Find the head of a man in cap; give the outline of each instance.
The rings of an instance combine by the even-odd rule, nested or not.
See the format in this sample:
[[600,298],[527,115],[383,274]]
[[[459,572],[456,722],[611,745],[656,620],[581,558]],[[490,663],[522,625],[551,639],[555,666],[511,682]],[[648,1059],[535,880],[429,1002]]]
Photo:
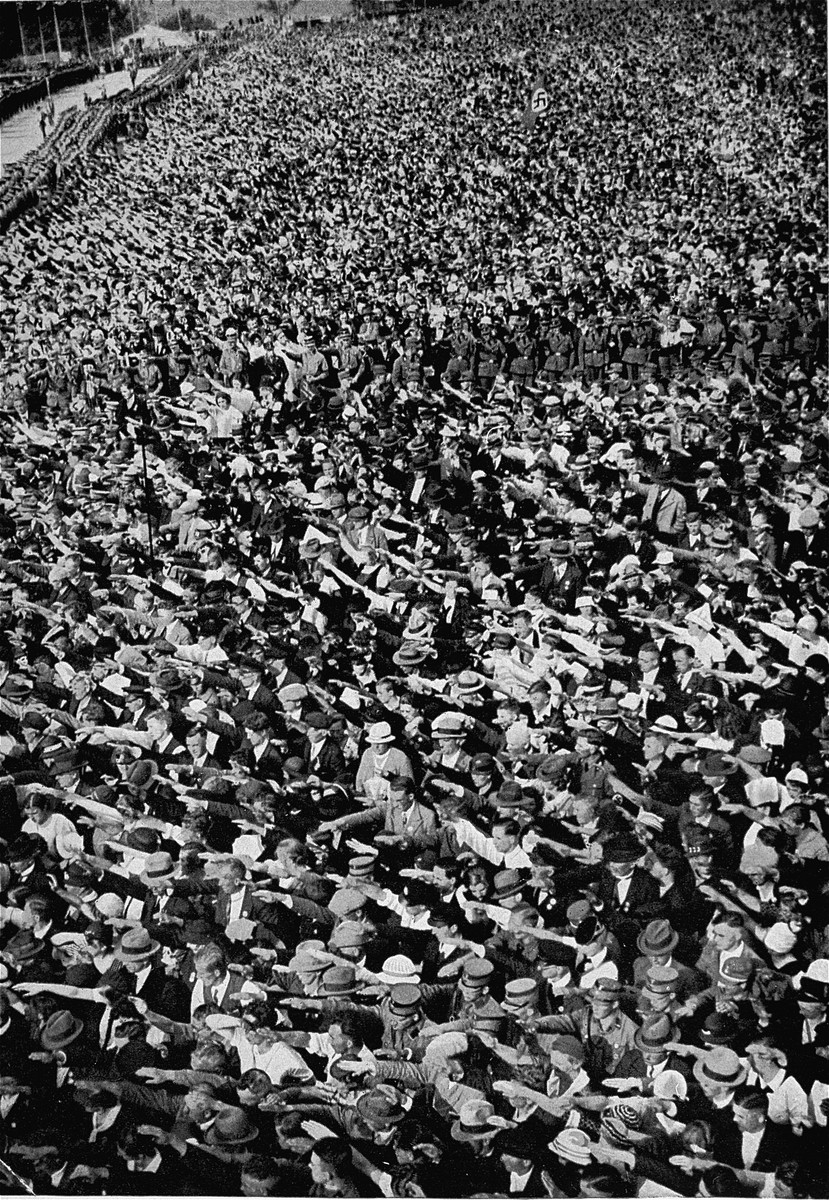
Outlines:
[[616,980],[608,978],[601,978],[593,986],[589,995],[590,1006],[594,1017],[603,1025],[613,1020],[620,1007],[621,987]]

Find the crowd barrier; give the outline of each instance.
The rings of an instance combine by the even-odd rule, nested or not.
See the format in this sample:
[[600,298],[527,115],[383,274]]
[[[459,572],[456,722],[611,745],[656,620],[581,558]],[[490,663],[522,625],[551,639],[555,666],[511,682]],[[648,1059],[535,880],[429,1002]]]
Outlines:
[[84,109],[72,108],[62,115],[48,139],[9,169],[0,182],[0,232],[4,231],[19,215],[51,196],[60,184],[65,186],[79,162],[104,142],[128,131],[132,119],[154,107],[184,85],[199,66],[237,47],[245,35],[241,33],[216,39],[168,60],[153,77],[132,90],[107,99],[100,99]]

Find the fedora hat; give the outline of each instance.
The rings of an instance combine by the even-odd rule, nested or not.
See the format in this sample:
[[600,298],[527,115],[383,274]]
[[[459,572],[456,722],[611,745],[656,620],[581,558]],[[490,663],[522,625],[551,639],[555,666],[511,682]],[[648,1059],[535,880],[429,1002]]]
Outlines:
[[403,666],[415,666],[425,661],[429,656],[431,652],[430,648],[425,644],[409,642],[403,644],[399,650],[394,653],[393,657],[393,661],[396,665]]
[[516,869],[506,869],[496,873],[493,883],[493,897],[497,900],[502,900],[520,894],[527,882],[527,873]]
[[456,676],[455,687],[455,691],[458,696],[465,696],[477,694],[486,687],[486,683],[483,677],[475,671],[462,671]]
[[829,1001],[829,959],[815,959],[807,968],[796,983],[796,990],[799,996],[807,1000],[812,1000],[825,1004]]
[[44,941],[35,937],[31,930],[22,930],[12,936],[6,944],[4,952],[7,958],[13,959],[17,963],[26,963],[35,958],[45,947]]
[[47,1021],[41,1033],[41,1045],[45,1051],[57,1051],[67,1046],[77,1039],[84,1030],[84,1022],[66,1010],[61,1010],[52,1014]]
[[628,864],[637,862],[645,853],[645,848],[636,838],[627,833],[620,833],[609,838],[604,845],[604,862]]
[[324,973],[321,980],[322,990],[327,996],[344,996],[352,994],[356,989],[356,974],[354,968],[347,966],[331,966]]
[[215,1146],[239,1145],[248,1143],[256,1139],[259,1134],[259,1130],[242,1109],[237,1107],[230,1107],[221,1109],[206,1135],[205,1140],[207,1144]]
[[747,1068],[733,1050],[723,1046],[717,1046],[708,1051],[696,1061],[693,1067],[693,1075],[701,1085],[716,1085],[734,1090],[746,1080]]
[[636,1032],[634,1036],[634,1042],[638,1049],[645,1051],[652,1051],[662,1049],[667,1041],[671,1041],[672,1031],[672,1022],[666,1014],[660,1014],[646,1017],[642,1025]]
[[160,943],[152,939],[146,929],[140,928],[130,929],[125,932],[115,953],[116,958],[123,962],[136,962],[152,957],[160,948]]
[[646,956],[653,956],[671,954],[678,944],[679,936],[666,919],[657,919],[650,922],[637,938],[637,945],[641,953]]
[[380,721],[372,724],[369,728],[367,734],[367,740],[370,745],[378,745],[389,744],[394,741],[394,735],[388,722]]
[[364,1093],[357,1099],[356,1108],[359,1115],[365,1119],[392,1124],[396,1124],[403,1120],[408,1111],[399,1092],[391,1086],[381,1084]]
[[175,864],[170,854],[165,852],[159,852],[148,855],[144,863],[144,868],[140,876],[142,884],[149,885],[173,878],[175,871]]
[[451,1135],[454,1140],[461,1142],[476,1142],[484,1140],[495,1135],[502,1127],[495,1117],[495,1109],[491,1104],[485,1101],[472,1100],[462,1105],[460,1109],[458,1119],[453,1122],[451,1129]]

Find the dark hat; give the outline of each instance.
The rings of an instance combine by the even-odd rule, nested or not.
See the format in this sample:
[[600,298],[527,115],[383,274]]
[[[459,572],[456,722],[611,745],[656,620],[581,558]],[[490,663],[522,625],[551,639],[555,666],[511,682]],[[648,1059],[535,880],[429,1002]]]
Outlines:
[[537,999],[539,988],[538,981],[531,977],[523,977],[508,982],[505,987],[503,1005],[508,1008],[519,1008]]
[[724,759],[721,754],[709,754],[701,762],[699,770],[701,775],[706,776],[724,776],[732,774],[737,771],[737,764],[729,760]]
[[678,946],[679,936],[666,919],[657,919],[650,922],[638,936],[637,945],[643,955],[652,956],[670,954]]
[[589,916],[578,924],[574,932],[575,942],[580,946],[588,945],[595,941],[604,928],[595,916]]
[[23,863],[37,857],[40,852],[45,849],[43,840],[34,835],[22,834],[11,843],[8,852],[8,860],[11,865]]
[[184,942],[189,945],[204,945],[216,941],[221,935],[221,930],[209,920],[203,919],[196,919],[189,921],[185,921],[182,931],[182,937]]
[[331,718],[322,712],[310,712],[305,718],[305,724],[310,728],[316,730],[328,730],[331,726]]
[[700,1041],[716,1046],[728,1046],[737,1039],[740,1029],[736,1020],[731,1016],[717,1012],[713,1012],[705,1019],[700,1032]]
[[608,839],[603,848],[604,861],[610,863],[618,863],[629,864],[637,861],[645,854],[645,848],[638,840],[629,833],[624,832],[615,835]]
[[553,941],[545,940],[538,940],[538,960],[542,965],[567,967],[570,971],[575,970],[576,960],[576,950],[570,947]]
[[493,895],[496,900],[502,900],[519,894],[526,885],[528,873],[517,869],[507,869],[496,873],[493,883]]
[[645,1018],[641,1027],[637,1031],[634,1036],[635,1045],[641,1050],[647,1051],[662,1049],[666,1042],[670,1041],[672,1036],[672,1022],[666,1014],[656,1014]]
[[322,977],[322,991],[328,996],[343,996],[352,994],[356,989],[356,976],[354,968],[347,966],[334,966],[325,971]]
[[123,962],[131,962],[140,961],[151,957],[160,949],[160,943],[152,939],[146,929],[140,927],[133,929],[129,929],[124,933],[119,946],[114,955]]
[[367,878],[371,876],[377,861],[376,855],[360,855],[351,857],[348,861],[348,876],[351,878]]
[[31,930],[21,930],[12,936],[6,944],[4,951],[5,956],[12,959],[18,963],[28,962],[35,958],[45,948],[45,944],[42,940],[35,937]]
[[494,803],[498,808],[515,809],[522,809],[527,805],[528,801],[520,785],[513,781],[506,781],[500,787],[494,799]]
[[622,985],[618,980],[607,977],[600,977],[593,985],[590,990],[590,994],[591,998],[603,999],[611,1001],[618,1001],[623,991]]
[[417,1013],[421,1006],[423,998],[420,987],[414,984],[399,984],[392,987],[389,996],[390,1011],[401,1016],[408,1016]]
[[694,825],[687,827],[684,833],[684,840],[686,856],[690,858],[711,855],[716,851],[716,840],[709,830],[701,826]]
[[126,835],[125,842],[132,849],[145,853],[154,858],[159,842],[159,835],[155,830],[145,826],[137,826]]
[[483,989],[489,986],[494,972],[494,965],[486,959],[473,958],[465,963],[462,974],[462,982],[469,987]]
[[481,753],[472,757],[469,768],[470,772],[479,773],[490,773],[494,771],[496,764],[494,757],[490,754],[486,753]]
[[67,1046],[77,1039],[83,1031],[85,1023],[66,1010],[60,1010],[49,1017],[41,1033],[40,1039],[43,1049],[47,1051],[57,1051]]
[[252,1141],[258,1137],[259,1131],[257,1127],[250,1119],[243,1109],[236,1107],[227,1107],[220,1110],[215,1120],[207,1132],[205,1139],[207,1144],[216,1146],[245,1144]]
[[364,1093],[357,1099],[356,1108],[359,1115],[365,1119],[396,1124],[403,1120],[407,1114],[407,1110],[399,1093],[392,1087],[382,1084]]
[[474,1028],[486,1028],[487,1026],[498,1029],[507,1016],[505,1009],[489,994],[476,1000],[472,1006],[472,1020]]

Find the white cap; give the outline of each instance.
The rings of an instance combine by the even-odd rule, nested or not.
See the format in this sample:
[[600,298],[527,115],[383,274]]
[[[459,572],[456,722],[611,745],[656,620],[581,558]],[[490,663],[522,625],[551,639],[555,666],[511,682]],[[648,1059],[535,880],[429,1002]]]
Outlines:
[[797,942],[797,937],[785,922],[777,922],[769,928],[761,939],[771,954],[784,954],[789,952]]
[[102,893],[94,902],[94,907],[103,917],[118,918],[122,918],[124,907],[122,899],[116,893]]

